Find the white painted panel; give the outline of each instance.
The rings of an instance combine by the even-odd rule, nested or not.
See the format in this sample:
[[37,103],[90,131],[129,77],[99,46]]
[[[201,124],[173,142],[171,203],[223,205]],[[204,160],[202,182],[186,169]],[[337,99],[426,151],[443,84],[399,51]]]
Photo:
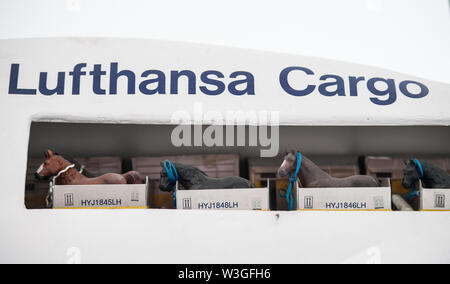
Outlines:
[[[448,227],[450,215],[419,212],[346,213],[250,212],[218,212],[162,210],[98,211],[78,211],[26,210],[23,205],[28,143],[31,119],[74,121],[169,124],[171,111],[178,109],[192,109],[196,99],[202,102],[205,109],[223,110],[250,105],[256,109],[283,110],[280,120],[285,125],[450,125],[448,85],[429,81],[403,74],[362,66],[311,58],[215,47],[153,41],[97,39],[64,39],[58,40],[2,41],[0,47],[0,128],[2,135],[0,153],[3,163],[0,173],[0,222],[2,229],[0,240],[0,262],[70,262],[71,252],[77,251],[82,262],[192,262],[262,262],[450,262],[449,232]],[[56,71],[68,71],[81,60],[105,64],[117,59],[125,67],[141,72],[149,68],[191,68],[197,72],[210,68],[218,68],[228,73],[236,69],[250,69],[261,84],[256,95],[242,98],[224,94],[216,98],[199,95],[193,99],[186,95],[149,98],[143,95],[130,96],[123,94],[123,85],[119,88],[121,93],[116,96],[94,97],[87,84],[82,84],[82,94],[78,96],[12,96],[7,94],[11,63],[21,63],[21,83],[35,88],[39,72],[47,71],[56,76]],[[357,98],[327,98],[315,93],[302,102],[300,112],[297,98],[282,94],[277,87],[277,77],[282,67],[293,64],[306,64],[319,74],[331,72],[344,76],[355,75],[392,77],[399,81],[410,79],[419,80],[430,87],[430,95],[421,100],[410,100],[401,96],[389,107],[374,105],[369,100],[370,94],[364,91]],[[287,238],[298,241],[289,246],[280,246],[279,242]],[[160,51],[165,51],[165,57],[157,56]],[[163,244],[171,244],[169,251]],[[146,54],[143,60],[139,54]]]

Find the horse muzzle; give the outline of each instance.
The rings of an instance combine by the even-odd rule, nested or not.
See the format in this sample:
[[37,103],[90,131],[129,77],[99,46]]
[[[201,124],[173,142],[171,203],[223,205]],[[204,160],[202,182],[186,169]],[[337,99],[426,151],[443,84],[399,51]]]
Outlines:
[[44,179],[45,178],[41,176],[37,173],[34,174],[36,180],[40,180],[39,181]]
[[412,186],[413,185],[403,180],[402,182],[402,186],[407,189],[411,188]]
[[169,192],[173,191],[173,187],[169,186],[167,186],[160,184],[159,187],[160,190],[165,192]]
[[283,169],[279,169],[278,172],[278,174],[280,177],[284,177],[288,175],[288,171],[287,171]]

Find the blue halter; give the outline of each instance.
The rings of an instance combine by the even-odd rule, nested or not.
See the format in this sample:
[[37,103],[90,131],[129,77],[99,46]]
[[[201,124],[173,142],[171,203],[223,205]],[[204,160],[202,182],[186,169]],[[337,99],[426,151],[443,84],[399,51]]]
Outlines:
[[288,210],[290,211],[294,209],[295,204],[294,199],[292,195],[292,189],[294,184],[297,180],[297,176],[300,169],[302,156],[301,155],[299,152],[296,152],[297,161],[296,170],[293,176],[290,172],[289,175],[289,185],[288,189],[286,193],[286,198],[288,205]]
[[178,174],[176,169],[174,165],[169,160],[165,160],[163,163],[168,176],[170,188],[171,191],[173,191],[173,199],[174,205],[176,208],[176,183],[178,180]]
[[[415,185],[413,184],[411,188],[411,190],[406,197],[406,200],[410,201],[413,196],[418,196],[420,192],[415,190]],[[413,159],[414,163],[418,166],[420,172],[419,181],[420,182],[421,178],[422,180],[424,174],[422,166],[418,159]]]

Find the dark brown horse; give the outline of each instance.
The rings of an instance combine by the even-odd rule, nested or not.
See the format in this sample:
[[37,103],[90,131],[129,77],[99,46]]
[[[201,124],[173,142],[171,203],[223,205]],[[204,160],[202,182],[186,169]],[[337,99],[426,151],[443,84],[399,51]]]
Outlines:
[[[297,175],[303,187],[310,188],[342,187],[378,187],[379,183],[371,176],[360,175],[356,175],[343,178],[336,178],[331,176],[317,166],[309,159],[303,155],[301,157],[301,163],[299,171]],[[297,159],[296,152],[293,151],[285,155],[284,161],[277,172],[281,176],[287,176],[289,173],[294,174],[297,167]]]
[[53,153],[51,150],[46,150],[45,155],[46,159],[36,172],[36,176],[40,178],[48,178],[50,177],[55,178],[57,184],[66,185],[76,185],[99,184],[144,184],[145,182],[144,178],[136,171],[131,171],[124,174],[109,173],[95,178],[89,178],[80,173],[75,167],[76,166],[61,156]]

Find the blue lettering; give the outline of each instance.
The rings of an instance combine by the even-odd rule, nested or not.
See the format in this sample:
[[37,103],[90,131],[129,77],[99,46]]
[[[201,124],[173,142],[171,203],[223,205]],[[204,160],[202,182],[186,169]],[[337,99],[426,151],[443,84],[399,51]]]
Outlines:
[[68,73],[70,74],[68,75],[73,76],[72,85],[72,94],[75,95],[79,95],[80,93],[80,79],[81,75],[86,75],[86,72],[82,72],[81,70],[82,68],[87,66],[87,64],[85,63],[80,63],[76,65],[75,65],[73,69],[74,70]]
[[102,71],[101,68],[101,64],[95,64],[94,67],[93,72],[92,70],[89,74],[93,76],[93,92],[98,95],[105,95],[106,93],[105,89],[102,89],[101,86],[101,76],[106,75],[106,71]]
[[365,79],[365,77],[360,77],[350,76],[349,78],[350,92],[350,96],[356,96],[358,95],[357,86],[358,82],[366,80]]
[[308,95],[314,91],[315,87],[315,85],[308,85],[306,89],[302,90],[297,90],[291,87],[288,81],[288,77],[290,72],[295,70],[302,71],[308,75],[314,75],[314,72],[307,68],[293,66],[295,67],[289,67],[282,70],[279,77],[280,84],[284,91],[293,96],[304,96]]
[[[166,80],[165,75],[162,71],[156,70],[148,70],[144,72],[143,72],[141,76],[142,77],[147,77],[150,75],[156,75],[156,78],[145,80],[144,81],[140,83],[139,88],[140,92],[147,95],[160,94],[166,94],[165,85]],[[147,88],[149,87],[147,86],[154,83],[158,83],[157,84],[156,88],[152,89]]]
[[[179,91],[180,78],[184,77],[182,84],[185,88],[184,93],[195,95],[197,91],[197,80],[196,73],[190,70],[170,70],[170,86],[166,86],[167,82],[166,75],[163,71],[151,69],[143,72],[138,83],[135,73],[131,70],[119,70],[117,62],[110,62],[109,78],[105,78],[107,71],[102,69],[102,64],[94,64],[89,74],[92,78],[92,92],[97,95],[105,95],[107,90],[102,87],[102,80],[109,80],[109,94],[117,95],[120,78],[125,78],[127,83],[126,94],[136,94],[136,84],[138,84],[138,91],[145,95],[164,94],[168,93],[178,95]],[[358,89],[366,79],[364,76],[349,76],[347,83],[340,75],[328,74],[315,77],[315,73],[309,68],[298,66],[292,66],[284,69],[280,72],[279,81],[282,88],[286,93],[292,96],[306,96],[312,94],[317,88],[317,92],[325,97],[340,96],[347,96],[347,90],[350,97],[358,97]],[[225,74],[217,70],[205,70],[200,76],[199,92],[211,96],[216,96],[222,94],[226,91],[235,96],[250,95],[255,95],[255,80],[252,73],[244,71],[235,71],[229,75],[229,83],[224,81]],[[42,95],[49,96],[56,94],[63,95],[65,91],[65,80],[66,72],[58,72],[56,86],[48,88],[48,72],[39,72],[38,89],[19,88],[19,74],[20,64],[14,63],[11,67],[8,94],[36,95],[38,90]],[[391,105],[397,101],[397,86],[394,79],[375,77],[367,78],[366,89],[370,95],[369,101],[377,105]],[[399,94],[415,99],[423,98],[428,95],[430,91],[426,85],[412,80],[404,80],[398,86]],[[80,95],[82,78],[88,74],[87,63],[77,63],[68,74],[72,79],[72,95]],[[309,84],[300,88],[302,81],[309,78],[316,79],[319,83]],[[289,84],[289,78],[296,80],[300,85]],[[233,203],[226,203],[220,206],[231,206]],[[346,206],[335,203],[333,206]],[[350,84],[347,89],[346,83]],[[207,206],[218,206],[210,204]]]
[[182,76],[186,76],[188,79],[188,94],[196,94],[196,77],[195,73],[189,70],[183,70],[181,71],[171,71],[171,82],[170,93],[173,94],[178,94],[178,79]]
[[[385,100],[381,100],[377,98],[370,98],[370,100],[374,103],[378,105],[389,105],[395,102],[397,97],[396,94],[396,90],[395,83],[393,79],[387,79],[375,77],[368,80],[367,85],[369,91],[373,94],[379,96],[383,96],[388,95],[387,99]],[[374,86],[378,82],[383,82],[387,85],[385,90],[379,90]]]
[[[429,89],[423,84],[419,82],[411,81],[404,81],[400,83],[399,88],[402,93],[406,96],[412,98],[420,98],[424,97],[429,93]],[[414,84],[420,87],[420,92],[417,94],[413,94],[408,91],[407,86],[410,84]]]
[[[240,80],[236,80],[232,82],[228,85],[228,89],[231,94],[236,95],[242,95],[246,94],[253,95],[255,94],[254,85],[254,78],[252,74],[248,72],[242,71],[236,71],[236,72],[231,73],[230,78],[235,78],[239,76],[245,76],[245,79]],[[237,86],[242,84],[246,84],[246,88],[239,90],[238,91]]]
[[[320,80],[326,80],[330,78],[334,79],[336,81],[334,82],[322,83],[319,87],[318,89],[321,94],[325,96],[334,96],[338,93],[338,96],[345,96],[345,87],[344,81],[340,76],[334,75],[324,75],[320,77]],[[327,88],[331,86],[336,86],[336,90],[334,91],[328,91]]]
[[127,78],[127,93],[130,94],[135,94],[135,73],[129,70],[123,70],[119,72],[118,71],[118,63],[113,62],[110,66],[110,94],[117,94],[117,82],[119,77],[124,76]]
[[[373,97],[369,98],[371,102],[377,105],[392,105],[397,99],[397,94],[396,85],[394,79],[388,79],[376,77],[368,80],[367,83],[367,87],[368,91],[378,97]],[[305,96],[314,92],[316,85],[312,84],[308,85],[305,89],[298,89],[289,84],[288,79],[292,71],[300,71],[308,75],[315,75],[313,71],[305,67],[293,66],[282,70],[279,77],[280,84],[283,90],[290,95],[295,96]],[[324,81],[330,79],[334,81],[322,83],[318,86],[318,92],[324,96],[346,96],[345,82],[341,76],[330,74],[320,76],[319,80]],[[399,90],[406,96],[412,98],[421,98],[429,94],[429,89],[424,84],[414,81],[408,80],[400,83]],[[358,83],[366,80],[365,76],[349,76],[348,80],[350,96],[354,97],[358,96]],[[408,89],[409,84],[418,86],[420,90],[414,93],[410,92]],[[383,82],[386,87],[379,86]],[[331,91],[330,87],[335,87]]]
[[224,76],[221,72],[212,70],[208,70],[210,71],[206,71],[201,74],[201,80],[206,84],[212,85],[216,87],[216,89],[215,90],[211,90],[209,89],[205,86],[200,86],[200,91],[208,95],[218,95],[224,92],[225,88],[225,84],[221,81],[210,78],[209,76],[212,75],[216,76],[218,78],[224,78]]
[[9,94],[13,94],[32,95],[36,95],[36,89],[19,89],[18,86],[18,77],[20,64],[11,64],[10,78],[9,89]]
[[57,80],[57,84],[55,88],[53,89],[48,89],[47,84],[47,77],[48,73],[46,72],[42,72],[40,73],[39,82],[39,91],[41,94],[49,96],[50,95],[56,94],[60,95],[64,94],[65,76],[65,72],[58,72]]

